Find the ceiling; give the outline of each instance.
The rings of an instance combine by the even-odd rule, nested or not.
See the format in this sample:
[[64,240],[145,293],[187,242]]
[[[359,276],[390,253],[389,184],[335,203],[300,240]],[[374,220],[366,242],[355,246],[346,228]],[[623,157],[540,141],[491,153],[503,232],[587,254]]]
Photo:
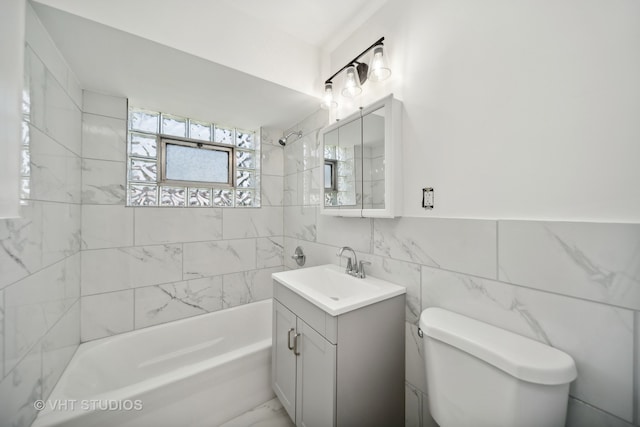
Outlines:
[[241,11],[265,22],[274,23],[283,31],[298,39],[328,51],[332,50],[377,10],[388,1],[386,0],[242,0],[220,0]]
[[[321,64],[323,52],[332,50],[388,0],[191,0],[59,0],[38,0],[32,4],[42,22],[85,89],[129,98],[130,104],[189,117],[252,129],[262,126],[287,128],[317,110],[319,102],[315,88],[321,86]],[[210,19],[222,15],[225,21]],[[188,20],[192,25],[179,25]]]

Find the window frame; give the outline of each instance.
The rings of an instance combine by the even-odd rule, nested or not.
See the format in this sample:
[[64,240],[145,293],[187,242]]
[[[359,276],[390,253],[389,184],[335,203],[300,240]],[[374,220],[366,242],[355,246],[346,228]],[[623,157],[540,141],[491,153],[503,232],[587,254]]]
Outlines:
[[[328,191],[337,191],[337,169],[338,161],[333,159],[324,159],[324,167],[329,166],[331,167],[331,187],[326,187],[325,185],[324,189]],[[323,173],[325,172],[323,169]],[[324,182],[323,185],[324,187]]]
[[[160,148],[157,155],[157,169],[160,174],[156,185],[177,186],[197,186],[227,188],[235,189],[235,146],[204,141],[159,134],[158,137],[160,144]],[[227,152],[228,154],[228,173],[227,182],[195,181],[171,180],[166,178],[166,145],[168,144],[177,145],[193,148]]]

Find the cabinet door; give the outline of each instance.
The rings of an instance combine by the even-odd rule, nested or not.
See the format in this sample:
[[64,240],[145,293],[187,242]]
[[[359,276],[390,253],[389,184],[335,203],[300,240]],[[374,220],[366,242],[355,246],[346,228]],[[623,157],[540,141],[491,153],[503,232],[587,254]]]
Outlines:
[[293,421],[296,419],[296,357],[294,352],[289,348],[293,346],[294,336],[296,332],[296,315],[274,299],[273,304],[273,331],[272,356],[272,375],[273,389],[280,401]]
[[326,427],[335,425],[336,391],[336,347],[300,319],[298,319],[298,331],[299,335],[297,349],[299,354],[297,364],[297,379],[296,426],[301,427]]

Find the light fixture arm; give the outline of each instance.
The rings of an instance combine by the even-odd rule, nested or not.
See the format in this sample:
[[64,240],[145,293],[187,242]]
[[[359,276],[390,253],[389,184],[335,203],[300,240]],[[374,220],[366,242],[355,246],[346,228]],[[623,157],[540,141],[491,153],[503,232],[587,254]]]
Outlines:
[[375,47],[381,45],[383,45],[384,37],[382,37],[375,42],[369,47],[363,51],[361,53],[335,73],[325,81],[325,85],[333,82],[331,81],[339,74],[345,70],[350,66],[355,64],[359,65],[362,64],[358,62],[359,59]]

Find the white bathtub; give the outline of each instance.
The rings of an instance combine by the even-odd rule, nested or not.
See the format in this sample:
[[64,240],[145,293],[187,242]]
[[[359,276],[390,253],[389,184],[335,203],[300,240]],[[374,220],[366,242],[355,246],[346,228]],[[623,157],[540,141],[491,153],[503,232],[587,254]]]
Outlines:
[[270,384],[271,330],[271,299],[114,336],[81,344],[32,427],[57,426],[120,426],[168,427],[183,426],[216,426],[274,397]]

